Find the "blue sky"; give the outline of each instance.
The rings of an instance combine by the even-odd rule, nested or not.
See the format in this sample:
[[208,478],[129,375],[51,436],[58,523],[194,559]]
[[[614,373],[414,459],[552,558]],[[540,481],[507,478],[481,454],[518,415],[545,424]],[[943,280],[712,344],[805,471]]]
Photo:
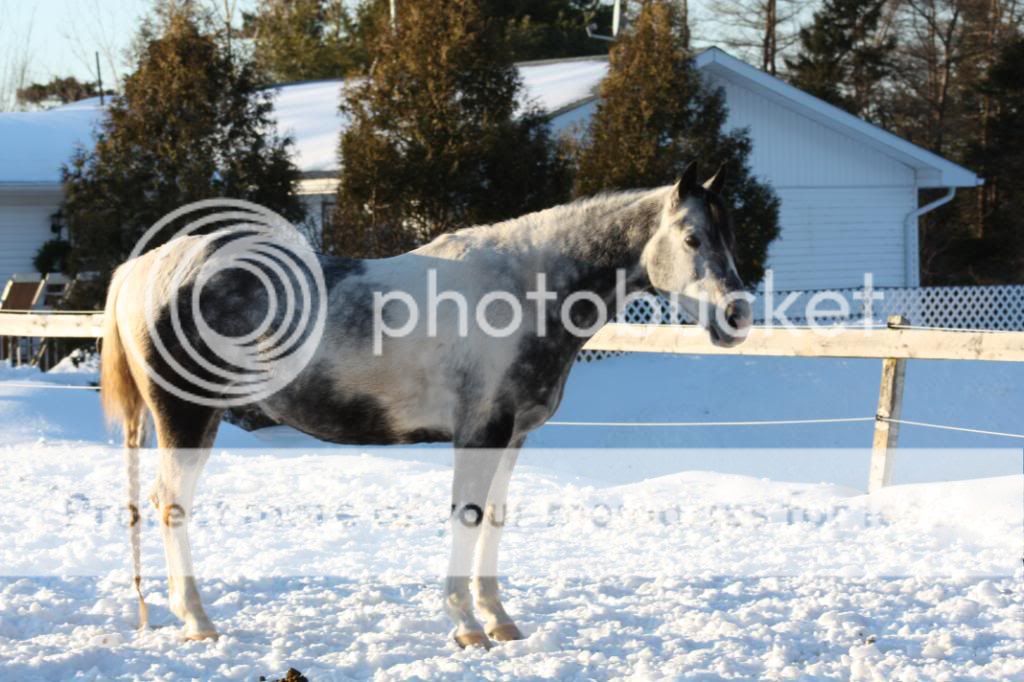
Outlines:
[[[28,52],[31,58],[29,81],[47,80],[54,75],[73,75],[81,79],[95,80],[95,52],[100,51],[104,78],[108,83],[113,71],[122,76],[127,66],[123,53],[130,45],[142,17],[149,13],[154,0],[0,0],[0,60],[12,52]],[[253,0],[235,0],[239,10],[255,4]],[[222,0],[205,0],[212,6],[222,6]]]

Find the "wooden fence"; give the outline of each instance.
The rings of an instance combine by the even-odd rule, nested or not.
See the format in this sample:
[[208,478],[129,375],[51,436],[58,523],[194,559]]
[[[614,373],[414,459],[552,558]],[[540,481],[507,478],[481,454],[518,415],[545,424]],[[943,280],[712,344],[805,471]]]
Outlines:
[[[744,343],[728,349],[712,345],[705,330],[689,325],[611,323],[602,328],[584,347],[589,350],[606,351],[717,355],[847,358],[870,358],[883,360],[868,489],[873,492],[891,482],[891,451],[896,447],[906,364],[907,360],[960,360],[1024,362],[1024,331],[956,331],[910,327],[902,317],[892,317],[887,328],[752,328]],[[97,338],[102,334],[102,313],[6,313],[0,313],[0,338]]]

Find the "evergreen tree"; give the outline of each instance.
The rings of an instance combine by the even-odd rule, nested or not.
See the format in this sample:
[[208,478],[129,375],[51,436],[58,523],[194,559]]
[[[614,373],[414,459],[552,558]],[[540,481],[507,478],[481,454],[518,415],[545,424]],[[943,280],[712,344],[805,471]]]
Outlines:
[[967,156],[967,164],[986,178],[986,185],[977,191],[985,193],[980,223],[985,229],[966,231],[962,226],[947,248],[943,250],[934,267],[944,273],[948,282],[981,284],[994,283],[1024,283],[1024,192],[1020,180],[1024,175],[1024,83],[1024,38],[1018,36],[1016,40],[1008,43],[977,89],[989,102],[994,111],[986,138],[976,141]]
[[369,32],[376,24],[373,18],[389,10],[385,0],[365,0],[350,11],[343,0],[260,0],[255,13],[244,15],[243,35],[252,39],[254,57],[259,68],[276,82],[283,82],[341,77],[364,71],[369,64],[365,43]]
[[516,61],[559,58],[600,54],[608,52],[608,42],[590,38],[587,33],[587,26],[592,24],[598,27],[598,31],[606,34],[610,33],[612,9],[610,5],[597,3],[592,0],[485,0],[483,12],[502,23],[512,58]]
[[745,282],[754,285],[763,277],[768,244],[779,235],[778,201],[772,188],[753,177],[747,161],[752,145],[746,130],[725,131],[727,112],[722,91],[710,89],[693,66],[691,53],[685,48],[685,28],[670,1],[652,0],[645,3],[629,30],[621,36],[610,53],[610,71],[600,88],[601,99],[586,136],[577,151],[576,194],[585,195],[600,191],[664,185],[674,181],[691,159],[710,171],[724,165],[726,181],[723,198],[732,205],[736,224],[738,269]]
[[136,70],[125,79],[123,95],[110,104],[93,149],[80,149],[64,171],[64,214],[72,243],[71,266],[74,271],[95,271],[103,275],[94,290],[77,289],[92,298],[79,304],[98,303],[108,275],[128,255],[140,236],[163,216],[189,202],[216,197],[230,197],[254,201],[296,222],[303,217],[302,205],[293,191],[299,173],[288,157],[288,141],[276,138],[269,95],[261,90],[253,65],[234,59],[203,29],[187,4],[184,9],[173,7],[145,26],[138,40]]
[[382,26],[373,45],[374,68],[366,79],[348,88],[342,110],[351,123],[340,139],[342,166],[336,214],[325,234],[325,244],[331,251],[358,256],[387,256],[406,250],[454,228],[497,221],[553,205],[568,193],[564,163],[555,154],[544,114],[520,101],[522,87],[497,21],[483,15],[476,0],[458,0],[440,3],[429,0],[405,0],[394,28]]
[[[33,83],[23,88],[19,88],[16,96],[19,104],[45,108],[69,103],[100,95],[96,82],[82,82],[72,77],[54,77],[47,83]],[[104,95],[114,95],[113,91],[106,89]]]
[[825,0],[824,4],[814,15],[812,23],[800,30],[800,51],[794,60],[786,60],[790,81],[797,87],[858,116],[878,120],[876,108],[880,95],[880,84],[891,73],[892,67],[889,56],[896,46],[895,36],[879,39],[879,23],[886,0]]

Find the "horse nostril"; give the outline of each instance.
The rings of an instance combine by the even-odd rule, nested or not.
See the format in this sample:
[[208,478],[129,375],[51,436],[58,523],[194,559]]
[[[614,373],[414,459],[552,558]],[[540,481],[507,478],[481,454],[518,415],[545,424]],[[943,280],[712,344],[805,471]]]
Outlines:
[[730,328],[738,330],[746,327],[748,323],[748,311],[746,305],[735,301],[729,303],[726,309],[726,322]]

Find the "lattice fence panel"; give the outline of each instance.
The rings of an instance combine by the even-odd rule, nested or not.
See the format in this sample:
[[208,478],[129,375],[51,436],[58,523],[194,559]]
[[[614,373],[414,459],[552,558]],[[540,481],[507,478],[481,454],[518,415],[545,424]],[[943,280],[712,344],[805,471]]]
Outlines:
[[[847,302],[850,313],[844,316],[818,316],[819,323],[849,324],[863,321],[868,315],[871,322],[882,324],[892,315],[903,315],[915,326],[956,329],[1003,330],[1024,331],[1024,285],[903,288],[879,288],[874,291],[875,295],[881,294],[882,298],[871,302],[869,316],[862,290],[831,290],[830,295],[838,296]],[[691,324],[695,321],[662,297],[635,300],[616,321],[631,323]],[[788,297],[793,301],[785,309],[786,317],[794,324],[805,324],[807,305],[819,291],[774,292],[770,303],[776,313]],[[765,324],[767,302],[763,293],[759,293],[753,304],[754,324]],[[617,352],[583,350],[578,359],[588,361],[621,354]],[[836,310],[838,304],[825,300],[819,306],[818,311]]]

